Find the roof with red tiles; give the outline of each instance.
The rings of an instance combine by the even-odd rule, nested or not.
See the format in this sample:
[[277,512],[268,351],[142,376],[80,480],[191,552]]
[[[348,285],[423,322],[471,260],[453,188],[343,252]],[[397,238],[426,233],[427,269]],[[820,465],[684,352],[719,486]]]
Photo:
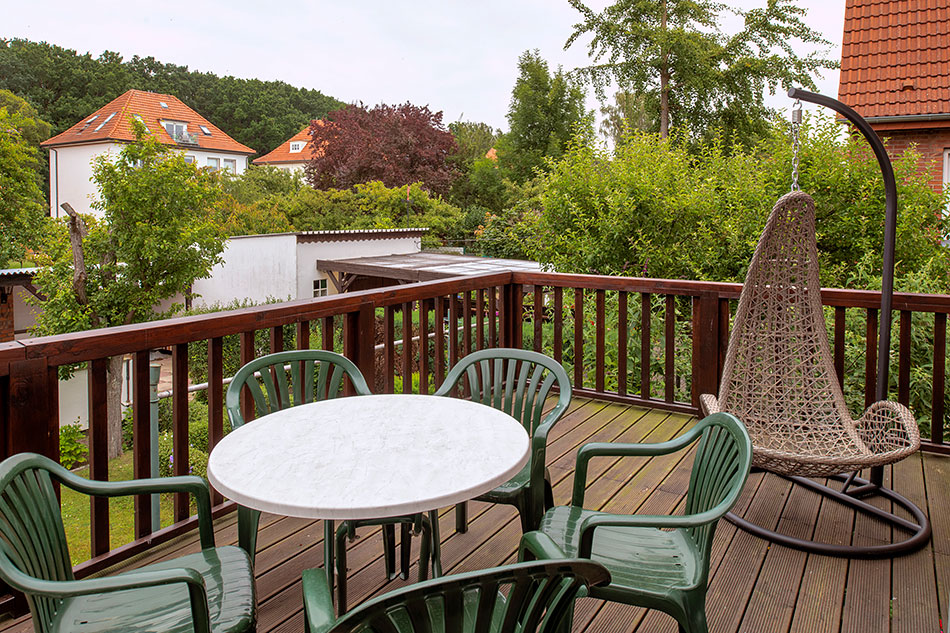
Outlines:
[[[256,165],[296,163],[309,161],[313,156],[313,147],[310,132],[310,126],[309,124],[299,132],[267,154],[252,161]],[[301,149],[295,152],[291,152],[291,145],[301,142],[305,142]],[[323,120],[316,120],[317,124],[323,126]]]
[[950,0],[846,0],[839,93],[839,100],[849,105],[865,118],[888,117],[925,117],[937,119],[950,119]]
[[[149,131],[163,144],[183,148],[198,149],[252,155],[256,151],[236,141],[186,105],[175,96],[136,90],[129,90],[62,133],[42,143],[41,147],[56,147],[106,141],[128,142],[135,140],[131,122],[133,118],[141,120]],[[163,122],[186,123],[183,133],[173,139]]]

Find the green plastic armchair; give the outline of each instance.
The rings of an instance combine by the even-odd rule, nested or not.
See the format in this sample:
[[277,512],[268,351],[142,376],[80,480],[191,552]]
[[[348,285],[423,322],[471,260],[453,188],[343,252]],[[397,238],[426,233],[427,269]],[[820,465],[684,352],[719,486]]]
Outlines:
[[[215,547],[211,518],[210,493],[207,483],[199,477],[188,476],[115,482],[82,479],[46,457],[24,452],[0,462],[0,579],[27,596],[35,632],[116,633],[159,630],[204,633],[237,633],[256,630],[256,595],[251,563],[245,551],[235,546]],[[73,573],[58,499],[53,484],[54,480],[81,493],[106,497],[164,492],[191,492],[197,503],[201,552],[109,577],[76,580]]]
[[[325,350],[298,350],[273,353],[256,359],[243,366],[235,375],[227,390],[225,401],[232,428],[236,428],[246,423],[241,408],[241,393],[245,388],[250,394],[258,417],[297,405],[344,396],[344,378],[348,378],[356,395],[370,395],[371,391],[358,367],[344,356]],[[428,519],[417,514],[384,521],[371,519],[345,522],[340,528],[352,537],[357,527],[368,525],[383,525],[385,569],[389,578],[395,578],[395,524],[401,524],[402,553],[401,557],[401,574],[404,579],[408,575],[411,525],[422,526],[425,538],[429,538]],[[238,505],[239,543],[254,561],[260,511]],[[335,541],[342,544],[343,538],[335,539],[334,521],[325,519],[324,550],[325,564],[330,585],[334,580]],[[420,575],[427,572],[420,564]],[[345,585],[340,585],[341,592],[345,592]],[[345,593],[341,593],[341,599],[345,602]]]
[[[745,428],[733,415],[718,413],[706,417],[686,433],[671,441],[653,444],[623,444],[593,443],[583,446],[578,452],[571,506],[556,507],[545,512],[538,530],[523,535],[519,553],[521,559],[589,558],[605,565],[612,575],[611,584],[591,589],[590,596],[664,611],[677,620],[681,632],[706,633],[705,603],[712,541],[717,522],[736,502],[748,476],[751,460],[751,443]],[[644,515],[616,515],[583,509],[588,463],[591,458],[605,456],[657,456],[686,449],[699,440],[688,489],[684,515],[666,516]]]
[[[544,465],[548,433],[570,405],[572,387],[567,373],[557,361],[537,352],[508,348],[494,348],[477,351],[463,358],[451,369],[443,383],[433,395],[448,396],[457,391],[460,383],[464,383],[471,400],[503,411],[521,422],[531,437],[531,452],[529,460],[524,469],[507,482],[489,492],[477,497],[478,500],[514,505],[518,510],[524,532],[535,529],[545,509],[553,506],[553,496],[549,473]],[[467,530],[466,504],[458,504],[456,528],[460,533]],[[543,410],[546,400],[556,386],[559,400],[545,416]]]
[[353,632],[408,633],[551,633],[557,630],[580,589],[609,582],[609,572],[601,565],[585,559],[523,563],[443,577],[396,590],[369,601],[338,619],[334,618],[329,589],[321,569],[308,569],[303,574],[304,605],[307,633],[348,633]]

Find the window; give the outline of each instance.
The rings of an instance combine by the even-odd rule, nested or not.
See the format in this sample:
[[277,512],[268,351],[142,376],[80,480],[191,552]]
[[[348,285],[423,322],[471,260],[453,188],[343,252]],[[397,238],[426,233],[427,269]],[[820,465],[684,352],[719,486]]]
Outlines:
[[203,125],[198,125],[199,128],[204,135],[210,136],[211,132],[208,127],[207,127]]
[[189,164],[193,164],[195,161],[195,157],[190,155],[185,155],[184,158],[185,163]]
[[294,141],[290,143],[290,147],[289,151],[292,153],[297,153],[302,151],[305,145],[305,141]]
[[168,109],[169,106],[165,102],[161,101],[160,100],[159,104],[162,108],[167,109]]
[[208,157],[207,160],[207,166],[217,171],[220,167],[220,158]]
[[113,112],[101,123],[96,127],[94,131],[98,131],[115,116],[116,112]]
[[328,291],[327,278],[321,279],[315,279],[313,282],[313,297],[323,297],[328,295]]
[[944,150],[943,165],[944,168],[943,173],[943,183],[945,190],[950,186],[950,149]]
[[143,119],[140,115],[136,114],[134,115],[133,115],[135,119],[143,125],[146,132],[150,132],[149,128],[148,128]]
[[224,169],[229,171],[233,174],[236,174],[236,159],[223,159],[223,165]]
[[162,121],[162,124],[165,128],[167,132],[173,139],[177,140],[185,137],[187,133],[187,123],[174,121]]

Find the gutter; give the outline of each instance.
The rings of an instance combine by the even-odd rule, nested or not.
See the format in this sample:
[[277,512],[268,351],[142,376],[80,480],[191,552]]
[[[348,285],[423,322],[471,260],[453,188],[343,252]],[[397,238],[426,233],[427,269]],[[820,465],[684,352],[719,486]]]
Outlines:
[[941,114],[909,115],[869,117],[865,117],[866,121],[871,124],[880,123],[928,122],[933,121],[943,121],[950,120],[950,114],[945,113]]

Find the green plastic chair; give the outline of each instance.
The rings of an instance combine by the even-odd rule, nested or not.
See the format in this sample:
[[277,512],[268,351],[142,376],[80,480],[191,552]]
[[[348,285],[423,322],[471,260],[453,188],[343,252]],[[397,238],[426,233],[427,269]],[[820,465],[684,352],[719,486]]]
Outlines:
[[[252,565],[245,551],[235,546],[215,547],[208,485],[201,477],[185,476],[156,479],[108,482],[89,480],[77,476],[46,457],[31,453],[20,453],[0,462],[0,579],[26,595],[36,633],[91,633],[147,631],[211,633],[237,633],[256,630],[256,599]],[[107,577],[75,580],[54,481],[83,493],[107,497],[165,492],[190,492],[197,503],[201,552]]]
[[[256,416],[260,417],[289,407],[344,396],[344,378],[348,378],[356,395],[371,395],[371,391],[358,367],[346,357],[330,351],[318,350],[297,350],[272,353],[249,362],[236,373],[226,392],[226,406],[232,428],[237,428],[246,423],[241,408],[241,391],[246,388],[253,399]],[[324,559],[330,584],[334,582],[334,542],[343,543],[343,532],[353,538],[357,527],[369,525],[383,525],[385,571],[390,580],[396,577],[395,564],[395,524],[401,524],[401,538],[402,546],[400,575],[405,579],[408,575],[410,551],[411,527],[421,527],[424,539],[432,538],[428,518],[417,514],[382,520],[371,519],[346,521],[338,529],[339,537],[335,539],[334,520],[324,520]],[[239,543],[254,561],[260,511],[238,505]],[[341,602],[345,605],[345,583],[340,583]],[[420,564],[420,579],[426,576],[428,565]]]
[[308,633],[348,633],[352,632],[403,633],[551,633],[557,630],[580,589],[609,582],[609,572],[601,565],[585,559],[523,563],[443,577],[396,590],[369,601],[338,619],[334,618],[329,588],[321,569],[308,569],[303,574],[305,620]]
[[[546,512],[538,530],[524,535],[520,547],[520,558],[536,557],[540,559],[589,558],[605,565],[612,575],[611,584],[590,590],[590,596],[664,611],[677,620],[681,632],[706,633],[705,605],[712,539],[717,522],[736,502],[748,476],[751,460],[751,442],[743,425],[733,415],[718,413],[706,417],[686,433],[671,441],[653,444],[625,444],[593,443],[585,445],[578,451],[572,505],[556,507]],[[612,456],[652,456],[669,454],[687,448],[698,439],[699,443],[692,469],[684,515],[666,516],[644,515],[618,515],[583,509],[588,463],[592,457]]]
[[[471,400],[501,410],[521,422],[531,437],[531,453],[528,463],[515,477],[495,489],[476,498],[477,500],[514,505],[517,509],[525,532],[535,529],[545,509],[553,506],[553,495],[549,473],[544,465],[548,432],[567,409],[570,403],[572,390],[569,377],[561,365],[553,359],[537,352],[508,348],[493,348],[475,352],[463,358],[451,369],[443,383],[434,395],[449,396],[456,392],[460,382],[464,384]],[[458,504],[456,511],[456,530],[463,533],[467,530],[466,505]],[[544,416],[543,408],[554,387],[558,388],[558,400],[554,407]]]

